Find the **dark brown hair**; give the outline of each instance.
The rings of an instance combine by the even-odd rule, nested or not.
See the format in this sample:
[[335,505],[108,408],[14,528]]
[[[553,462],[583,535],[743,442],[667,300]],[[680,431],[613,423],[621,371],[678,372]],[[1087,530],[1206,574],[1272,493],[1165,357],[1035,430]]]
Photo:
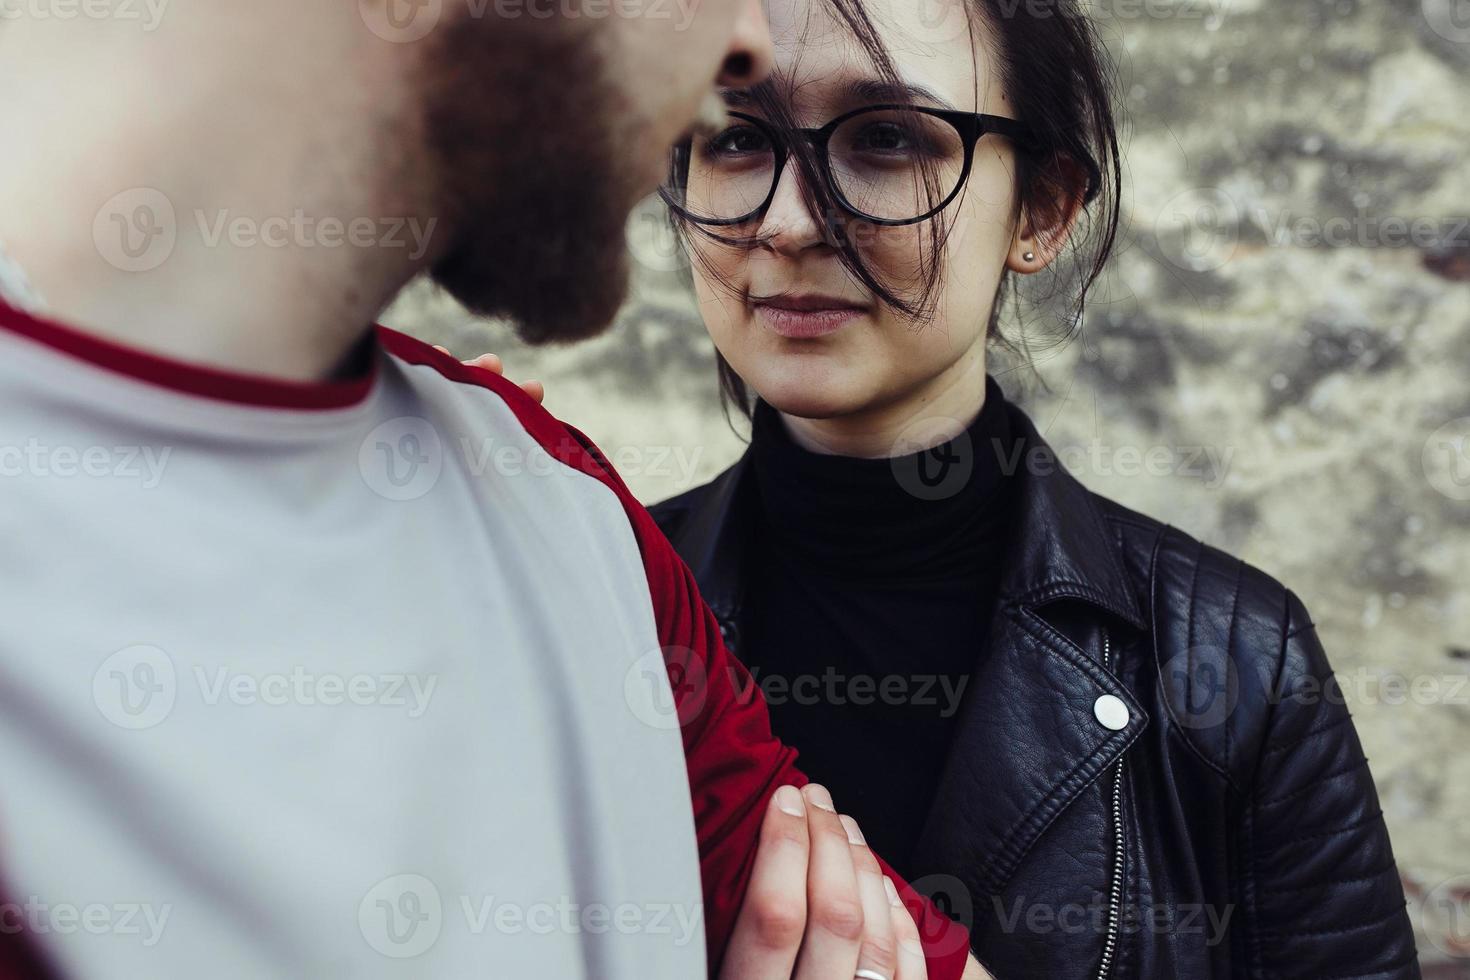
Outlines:
[[[1079,259],[1063,341],[1080,325],[1088,292],[1102,272],[1118,234],[1121,169],[1113,104],[1114,72],[1094,26],[1076,0],[959,0],[964,6],[972,41],[983,36],[998,57],[997,72],[1018,118],[1029,125],[1036,138],[1033,146],[1016,149],[1017,208],[1038,228],[1054,228],[1065,218],[1069,203],[1085,189],[1084,210],[1068,245]],[[808,146],[792,145],[790,163],[799,169],[806,206],[821,219],[822,232],[850,272],[884,303],[919,326],[931,318],[943,268],[939,260],[950,228],[943,212],[926,223],[924,232],[929,260],[914,283],[883,282],[865,266],[851,232],[858,223],[846,217],[816,175],[818,165]],[[857,42],[882,80],[896,85],[900,78],[862,0],[824,0]],[[791,127],[789,94],[769,80],[751,91],[751,102],[774,124]],[[748,418],[753,404],[746,386],[725,359],[717,353],[723,408],[728,419],[732,406]],[[994,299],[987,337],[1015,352],[1014,343],[1000,332],[1000,312],[1007,296],[1019,303],[1012,274],[1005,271]],[[698,235],[739,247],[754,247],[759,239],[732,239],[671,215],[677,235]],[[1069,283],[1054,278],[1052,297]]]

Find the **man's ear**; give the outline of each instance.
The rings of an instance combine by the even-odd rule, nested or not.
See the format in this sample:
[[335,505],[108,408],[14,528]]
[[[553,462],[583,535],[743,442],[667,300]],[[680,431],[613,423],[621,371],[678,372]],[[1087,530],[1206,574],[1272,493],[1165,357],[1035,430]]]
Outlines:
[[1054,154],[1042,169],[1031,177],[1032,185],[1028,203],[1022,207],[1016,230],[1006,260],[1006,269],[1022,274],[1035,273],[1051,264],[1064,248],[1082,211],[1089,184],[1089,170],[1068,155]]

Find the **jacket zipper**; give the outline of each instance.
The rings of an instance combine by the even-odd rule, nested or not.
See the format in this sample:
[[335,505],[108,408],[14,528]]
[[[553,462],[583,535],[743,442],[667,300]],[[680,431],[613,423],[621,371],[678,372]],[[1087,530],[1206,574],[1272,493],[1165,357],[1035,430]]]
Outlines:
[[[1097,975],[1097,980],[1108,980],[1115,959],[1120,938],[1121,920],[1122,874],[1124,851],[1124,833],[1121,802],[1124,757],[1120,756],[1113,770],[1110,805],[1113,848],[1110,882],[1107,932],[1103,955]],[[1103,660],[1105,668],[1111,670],[1111,651],[1108,633],[1103,629]]]

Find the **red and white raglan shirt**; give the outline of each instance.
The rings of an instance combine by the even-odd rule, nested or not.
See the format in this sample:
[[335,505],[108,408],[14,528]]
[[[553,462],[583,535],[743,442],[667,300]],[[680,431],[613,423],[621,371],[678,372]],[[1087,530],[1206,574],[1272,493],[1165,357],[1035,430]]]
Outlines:
[[[596,448],[509,383],[387,329],[374,334],[371,370],[353,381],[294,385],[157,358],[0,305],[0,977],[487,978],[690,980],[720,960],[745,891],[768,798],[778,785],[805,781],[769,728],[765,707],[729,655],[688,571]],[[968,955],[965,932],[906,890],[927,940],[932,978],[957,979]]]

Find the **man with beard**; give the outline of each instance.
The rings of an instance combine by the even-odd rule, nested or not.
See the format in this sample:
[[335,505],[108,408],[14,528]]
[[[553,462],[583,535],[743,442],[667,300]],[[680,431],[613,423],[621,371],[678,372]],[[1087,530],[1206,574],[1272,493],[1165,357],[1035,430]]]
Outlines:
[[[713,85],[752,85],[767,71],[769,42],[756,0],[710,0],[686,23],[615,5],[613,16],[540,18],[522,6],[415,1],[190,0],[142,27],[121,5],[89,4],[69,17],[35,4],[0,23],[0,239],[0,541],[0,738],[0,976],[138,977],[694,978],[726,951],[727,979],[771,975],[769,919],[740,909],[741,895],[815,881],[797,975],[921,977],[898,951],[908,915],[871,889],[878,867],[818,790],[775,792],[805,782],[748,697],[687,572],[595,448],[505,381],[369,323],[409,279],[426,270],[474,310],[513,317],[531,341],[575,340],[608,323],[625,289],[621,226]],[[905,891],[925,930],[931,976],[954,977],[966,958],[965,939]]]

